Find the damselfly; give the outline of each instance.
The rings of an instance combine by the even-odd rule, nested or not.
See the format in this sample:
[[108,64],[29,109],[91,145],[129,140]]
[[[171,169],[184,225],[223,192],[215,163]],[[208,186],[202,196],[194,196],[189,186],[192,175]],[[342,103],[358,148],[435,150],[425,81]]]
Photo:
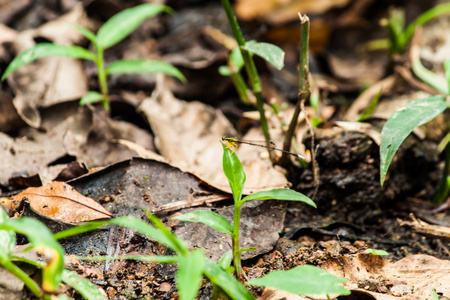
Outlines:
[[272,142],[269,143],[269,145],[263,144],[253,141],[240,140],[236,138],[224,136],[223,138],[222,136],[222,140],[227,146],[226,148],[232,149],[232,153],[234,153],[237,149],[238,144],[245,144],[264,148],[277,151],[280,151],[287,154],[303,159],[306,159],[301,155],[297,154],[281,149],[275,147],[276,145]]

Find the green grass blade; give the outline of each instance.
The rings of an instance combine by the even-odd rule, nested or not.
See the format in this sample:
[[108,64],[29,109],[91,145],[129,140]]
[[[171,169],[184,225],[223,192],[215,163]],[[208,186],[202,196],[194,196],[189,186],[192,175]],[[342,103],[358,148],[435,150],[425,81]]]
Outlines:
[[233,234],[233,227],[231,223],[227,219],[221,215],[214,212],[203,210],[199,210],[193,212],[187,213],[183,215],[174,217],[171,219],[175,219],[183,221],[194,222],[199,222],[213,228],[218,231],[222,233]]
[[241,201],[244,202],[252,200],[268,200],[272,199],[276,200],[293,201],[298,201],[303,202],[313,207],[317,208],[316,204],[308,197],[301,193],[297,192],[293,190],[285,189],[272,189],[274,190],[257,192],[244,197]]
[[175,67],[169,64],[159,61],[155,60],[137,59],[131,60],[120,60],[112,63],[106,68],[107,74],[127,74],[150,73],[148,74],[162,73],[168,75],[173,76],[177,78],[184,83],[187,81],[183,74]]
[[381,133],[380,154],[380,181],[382,185],[385,180],[388,169],[394,155],[402,143],[413,130],[413,129],[430,121],[443,112],[448,107],[448,103],[445,102],[445,97],[441,96],[434,96],[427,98],[414,101],[410,103],[403,108],[393,113],[384,126]]
[[284,52],[282,49],[275,45],[267,43],[252,41],[248,41],[242,48],[248,51],[253,54],[255,54],[259,56],[270,63],[279,70],[283,69],[284,63]]
[[150,18],[162,12],[172,12],[172,9],[165,5],[153,4],[149,3],[140,5],[121,11],[109,19],[99,30],[97,34],[97,44],[99,48],[106,49],[114,45],[122,40],[134,31],[145,19]]
[[241,200],[244,186],[246,179],[246,175],[239,159],[236,154],[231,151],[226,145],[222,144],[224,149],[223,158],[223,169],[226,176],[229,182],[230,187],[232,191],[234,202],[236,203]]
[[202,279],[203,268],[205,261],[205,256],[202,250],[196,249],[189,254],[185,256],[179,258],[178,269],[176,273],[176,282],[179,293],[179,300],[191,300],[196,299],[196,297],[200,288]]
[[246,283],[249,285],[263,286],[285,291],[295,294],[302,295],[349,295],[350,291],[343,287],[335,284],[346,282],[346,279],[333,275],[324,270],[314,266],[308,265],[302,265],[287,271],[274,271],[263,277],[252,280]]
[[76,58],[81,59],[95,60],[96,56],[93,52],[77,46],[67,46],[49,43],[40,43],[42,44],[37,44],[33,47],[26,50],[19,54],[8,66],[1,78],[2,81],[10,74],[14,71],[20,67],[29,63],[39,58],[44,57],[59,56]]

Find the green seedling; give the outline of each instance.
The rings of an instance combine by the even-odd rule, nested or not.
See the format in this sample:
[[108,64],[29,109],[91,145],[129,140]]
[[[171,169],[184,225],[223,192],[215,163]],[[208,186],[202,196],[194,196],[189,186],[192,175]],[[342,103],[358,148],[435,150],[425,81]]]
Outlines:
[[108,112],[110,107],[108,95],[107,76],[111,74],[163,73],[177,78],[184,83],[186,80],[182,73],[176,68],[171,65],[155,60],[136,59],[124,60],[118,60],[105,67],[104,56],[104,51],[121,41],[133,32],[145,19],[153,17],[162,12],[172,12],[172,9],[165,5],[151,4],[143,4],[141,5],[127,9],[115,15],[106,22],[99,30],[96,35],[84,27],[74,25],[77,30],[81,33],[91,42],[94,47],[94,51],[90,51],[77,46],[67,46],[49,43],[43,43],[37,44],[33,47],[26,50],[17,56],[9,65],[1,77],[2,81],[10,74],[20,67],[42,57],[59,56],[90,60],[94,61],[98,70],[98,79],[100,92],[95,91],[91,91],[81,98],[80,103],[82,105],[101,102],[104,109]]
[[[0,208],[0,265],[21,280],[25,285],[36,297],[44,299],[50,299],[52,294],[56,293],[62,281],[71,286],[76,290],[86,299],[104,299],[103,295],[91,282],[75,273],[64,269],[64,251],[61,246],[55,239],[49,229],[42,223],[34,219],[25,217],[17,219],[9,219],[4,210]],[[45,256],[47,262],[45,263],[34,261],[13,255],[16,246],[15,237],[15,233],[24,234],[32,244],[28,249],[29,251],[32,247]],[[22,262],[42,270],[42,287],[36,282],[23,270],[14,262]]]
[[381,20],[381,25],[387,27],[389,35],[388,39],[376,40],[369,43],[368,48],[371,49],[388,49],[389,55],[401,54],[409,43],[417,27],[425,24],[436,17],[450,12],[450,2],[435,6],[422,14],[405,28],[405,13],[403,9],[395,8],[390,8],[388,18]]
[[[428,70],[421,64],[420,59],[417,57],[412,60],[412,67],[417,77],[418,77],[426,83],[433,87],[441,93],[441,95],[433,96],[414,101],[392,114],[385,124],[381,132],[380,155],[380,181],[382,185],[385,181],[388,169],[396,152],[403,142],[415,128],[420,126],[432,120],[442,113],[449,107],[450,65],[450,60],[446,61],[444,65],[445,73],[445,78]],[[448,143],[450,136],[448,135],[444,138],[445,144],[440,144],[440,149],[446,149],[446,154],[445,163],[440,185],[437,192],[434,197],[433,202],[437,204],[442,203],[446,198],[450,189],[450,179],[449,175],[450,157],[450,147]]]
[[[311,199],[304,195],[295,191],[286,189],[275,189],[268,191],[259,192],[243,197],[243,190],[246,179],[246,175],[239,159],[227,145],[223,144],[224,151],[223,156],[223,168],[231,189],[234,201],[234,215],[233,224],[221,215],[214,212],[202,210],[192,212],[173,218],[179,220],[191,222],[200,222],[222,233],[229,234],[232,240],[232,247],[233,269],[238,279],[242,281],[241,254],[245,251],[253,250],[255,248],[240,248],[240,220],[242,205],[248,201],[257,200],[271,200],[298,201],[316,207],[315,203]],[[345,282],[346,280],[332,275],[321,269],[311,266],[302,266],[286,271],[278,271],[271,273],[265,277],[253,280],[247,283],[252,285],[265,286],[288,291],[293,293],[305,295],[330,294],[348,295],[350,292],[342,287],[334,285],[339,282]],[[224,263],[222,267],[228,269],[228,264]],[[231,259],[226,261],[231,262]]]

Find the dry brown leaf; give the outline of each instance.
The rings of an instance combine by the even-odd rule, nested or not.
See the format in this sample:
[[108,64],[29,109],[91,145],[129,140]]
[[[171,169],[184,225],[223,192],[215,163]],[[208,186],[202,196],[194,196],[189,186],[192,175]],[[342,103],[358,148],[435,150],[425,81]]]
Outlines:
[[[161,154],[169,160],[171,164],[183,170],[191,172],[209,184],[221,190],[230,192],[228,182],[222,170],[222,147],[219,141],[224,136],[236,136],[233,126],[220,111],[202,103],[194,101],[186,102],[175,98],[163,83],[159,82],[155,91],[151,97],[144,100],[140,109],[147,118],[155,135],[155,143]],[[250,157],[241,156],[242,152],[238,152],[247,176],[244,194],[274,188],[286,187],[287,181],[283,173],[273,168],[268,159],[262,160],[258,157],[259,149],[249,148]]]
[[236,14],[241,18],[245,20],[249,20],[257,18],[261,19],[272,24],[278,24],[287,22],[298,18],[298,12],[305,14],[318,14],[323,13],[332,8],[345,6],[351,1],[347,0],[287,0],[289,1],[281,0],[272,0],[268,1],[252,0],[239,0],[235,7]]
[[35,212],[55,220],[65,223],[77,223],[90,221],[100,219],[111,218],[113,215],[109,212],[101,205],[93,199],[84,196],[79,193],[71,186],[63,182],[54,182],[44,186],[36,188],[30,188],[10,198],[14,201],[20,201],[25,198],[29,199],[31,207]]

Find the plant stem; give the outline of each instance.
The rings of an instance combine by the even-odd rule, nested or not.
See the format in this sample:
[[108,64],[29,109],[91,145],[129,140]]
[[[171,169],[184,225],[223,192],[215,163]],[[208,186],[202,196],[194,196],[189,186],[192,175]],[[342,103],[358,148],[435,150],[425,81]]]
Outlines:
[[242,203],[239,201],[235,203],[234,209],[234,213],[233,232],[232,239],[233,263],[235,270],[236,276],[239,281],[241,281],[242,275],[241,255],[240,248],[239,236],[240,222],[240,218]]
[[96,62],[98,70],[98,78],[100,91],[103,96],[102,103],[103,109],[108,112],[109,112],[110,108],[108,96],[107,76],[104,64],[104,54],[103,56],[104,49],[99,48],[101,49],[97,49],[97,58]]
[[[301,111],[301,102],[309,97],[310,93],[309,74],[308,60],[309,44],[309,32],[310,22],[308,16],[299,14],[299,16],[301,23],[300,53],[299,62],[300,70],[299,83],[299,87],[298,100],[290,123],[288,129],[286,133],[286,137],[283,146],[283,150],[290,151],[291,142],[297,125],[299,115]],[[281,164],[285,164],[288,160],[288,155],[284,152],[280,160]]]
[[444,166],[442,173],[441,180],[438,189],[435,194],[432,201],[435,204],[439,204],[443,203],[449,193],[450,189],[449,179],[450,159],[450,143],[446,145],[446,150]]
[[237,42],[243,58],[246,71],[248,75],[252,87],[252,91],[256,99],[257,108],[260,115],[260,120],[263,132],[266,142],[267,146],[269,146],[271,140],[266,117],[265,116],[264,105],[261,93],[262,89],[260,80],[256,68],[254,61],[250,52],[246,50],[241,48],[246,44],[241,31],[231,7],[229,0],[221,0],[223,6],[225,11],[232,30],[234,36]]
[[2,261],[2,266],[23,282],[27,287],[36,297],[40,298],[44,295],[42,291],[36,282],[31,279],[25,272],[10,261]]

